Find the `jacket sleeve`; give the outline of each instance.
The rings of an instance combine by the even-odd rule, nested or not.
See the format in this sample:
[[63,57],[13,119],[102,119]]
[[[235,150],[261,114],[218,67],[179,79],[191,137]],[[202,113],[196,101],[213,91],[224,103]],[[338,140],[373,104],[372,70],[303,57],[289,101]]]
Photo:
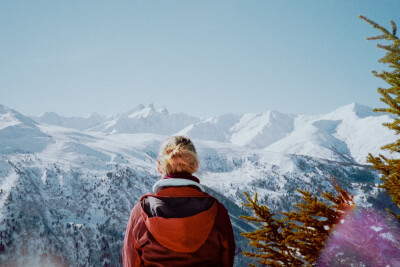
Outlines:
[[234,259],[236,248],[236,246],[234,238],[233,230],[230,218],[228,213],[227,219],[228,221],[227,225],[228,233],[228,242],[229,250],[228,248],[229,258],[229,266],[233,266],[234,264]]
[[136,240],[134,234],[135,221],[139,203],[133,208],[127,226],[124,240],[123,244],[122,255],[123,266],[126,267],[139,267],[141,264],[141,260],[136,247]]
[[222,242],[222,266],[227,267],[232,267],[234,264],[234,258],[235,254],[236,246],[234,238],[233,230],[231,222],[228,211],[226,209],[223,205],[219,203],[219,213],[217,218],[217,222],[219,226],[220,232],[221,230],[223,235]]

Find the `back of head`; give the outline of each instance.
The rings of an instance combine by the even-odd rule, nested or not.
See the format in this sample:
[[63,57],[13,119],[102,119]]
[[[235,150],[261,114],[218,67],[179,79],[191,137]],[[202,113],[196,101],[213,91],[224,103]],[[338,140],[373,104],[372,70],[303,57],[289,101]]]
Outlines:
[[159,161],[160,167],[163,173],[167,175],[171,174],[175,174],[186,173],[192,174],[197,171],[199,162],[197,155],[196,150],[192,142],[189,138],[181,136],[171,136],[162,144],[160,149],[159,156]]

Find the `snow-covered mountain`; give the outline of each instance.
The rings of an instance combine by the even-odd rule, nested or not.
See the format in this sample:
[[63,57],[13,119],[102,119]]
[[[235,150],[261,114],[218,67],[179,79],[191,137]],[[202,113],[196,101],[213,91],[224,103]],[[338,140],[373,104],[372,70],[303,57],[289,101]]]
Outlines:
[[29,152],[37,152],[46,147],[51,140],[48,135],[39,130],[38,123],[14,110],[8,108],[0,104],[0,154],[9,154]]
[[[11,109],[0,105],[0,265],[120,266],[122,242],[127,221],[132,207],[144,193],[148,192],[159,177],[155,166],[159,145],[169,135],[175,133],[187,134],[193,138],[200,157],[200,168],[197,174],[204,186],[228,208],[233,224],[239,251],[245,249],[247,243],[238,233],[253,229],[238,217],[248,213],[240,204],[245,201],[243,190],[251,194],[258,192],[260,202],[268,205],[273,212],[292,210],[292,203],[298,199],[295,188],[307,188],[317,194],[332,190],[331,175],[346,189],[355,194],[357,202],[366,205],[377,190],[375,183],[379,177],[367,166],[362,164],[362,153],[378,151],[380,146],[391,141],[395,137],[379,124],[391,119],[387,116],[371,113],[370,109],[353,103],[326,115],[311,116],[289,115],[269,111],[260,114],[228,115],[200,119],[183,114],[169,114],[166,109],[156,111],[153,106],[140,106],[124,114],[102,117],[98,125],[85,124],[85,117],[75,125],[65,118],[61,122],[55,119],[37,122]],[[245,260],[238,252],[236,266],[245,266]]]
[[100,132],[112,134],[121,133],[152,133],[168,135],[174,134],[188,125],[199,121],[199,119],[182,113],[176,114],[169,114],[166,108],[155,109],[153,104],[147,105],[149,106],[140,105],[130,111],[120,114],[111,115],[106,117],[95,113],[83,118],[81,117],[70,117],[68,118],[60,116],[53,112],[44,114],[38,117],[31,117],[35,120],[42,123],[76,129],[79,130],[86,130],[94,132]]
[[302,115],[284,114],[274,111],[267,111],[262,113],[241,115],[227,114],[202,119],[184,114],[169,114],[165,107],[157,111],[152,104],[145,106],[141,105],[125,113],[113,115],[106,117],[94,114],[84,118],[74,117],[66,118],[53,113],[46,113],[39,117],[33,117],[37,122],[92,132],[100,132],[112,134],[119,133],[150,133],[162,135],[181,134],[192,138],[211,141],[226,142],[254,149],[264,149],[269,151],[317,157],[330,160],[359,163],[364,164],[368,153],[381,153],[380,147],[392,140],[397,140],[394,134],[381,125],[391,120],[389,115],[373,113],[372,108],[355,103],[351,103],[327,114],[310,116]]
[[301,155],[305,155],[339,161],[365,163],[368,153],[389,155],[389,153],[380,151],[380,147],[392,141],[396,140],[396,135],[381,124],[393,120],[389,115],[385,115],[374,113],[371,108],[354,103],[339,108],[329,114],[316,116],[296,116],[294,123],[294,130],[287,136],[265,148],[267,150]]
[[59,115],[54,112],[47,112],[37,117],[32,117],[36,122],[54,125],[81,130],[85,130],[96,126],[102,123],[106,120],[106,117],[96,113],[92,113],[85,117],[64,117]]
[[291,132],[293,131],[294,121],[294,115],[288,115],[277,112],[268,111],[260,114],[246,114],[242,116],[239,122],[230,129],[231,135],[230,141],[235,144],[246,146],[252,148],[264,148],[287,136]]
[[175,134],[178,135],[183,135],[198,139],[213,141],[225,142],[229,142],[230,136],[229,129],[234,125],[238,123],[240,119],[240,115],[230,114],[226,114],[220,116],[205,118],[196,123],[191,124],[186,127],[180,131]]

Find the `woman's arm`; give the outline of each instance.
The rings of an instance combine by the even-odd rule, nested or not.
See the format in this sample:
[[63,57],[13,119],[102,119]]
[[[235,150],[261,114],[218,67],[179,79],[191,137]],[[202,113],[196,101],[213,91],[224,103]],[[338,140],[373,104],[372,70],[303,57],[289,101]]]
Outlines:
[[123,244],[122,255],[123,266],[126,267],[137,267],[141,266],[141,259],[136,250],[136,240],[134,234],[134,223],[136,214],[139,207],[139,202],[132,210],[127,226],[124,240]]
[[221,203],[217,203],[219,204],[219,209],[218,213],[216,220],[217,226],[223,237],[222,240],[222,253],[221,257],[222,262],[222,266],[227,267],[232,267],[234,263],[234,259],[236,247],[234,237],[233,230],[229,214],[225,207]]

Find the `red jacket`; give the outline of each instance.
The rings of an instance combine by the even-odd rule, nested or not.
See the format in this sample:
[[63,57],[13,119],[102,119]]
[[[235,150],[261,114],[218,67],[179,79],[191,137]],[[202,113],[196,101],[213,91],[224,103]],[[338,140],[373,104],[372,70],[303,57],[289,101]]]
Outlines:
[[124,267],[153,266],[169,266],[173,267],[186,266],[223,266],[229,267],[233,266],[234,259],[235,245],[232,227],[228,213],[224,206],[211,196],[206,193],[202,192],[202,188],[197,182],[197,177],[186,179],[164,179],[159,181],[152,190],[157,193],[144,195],[139,202],[132,210],[126,231],[123,247],[123,263]]

